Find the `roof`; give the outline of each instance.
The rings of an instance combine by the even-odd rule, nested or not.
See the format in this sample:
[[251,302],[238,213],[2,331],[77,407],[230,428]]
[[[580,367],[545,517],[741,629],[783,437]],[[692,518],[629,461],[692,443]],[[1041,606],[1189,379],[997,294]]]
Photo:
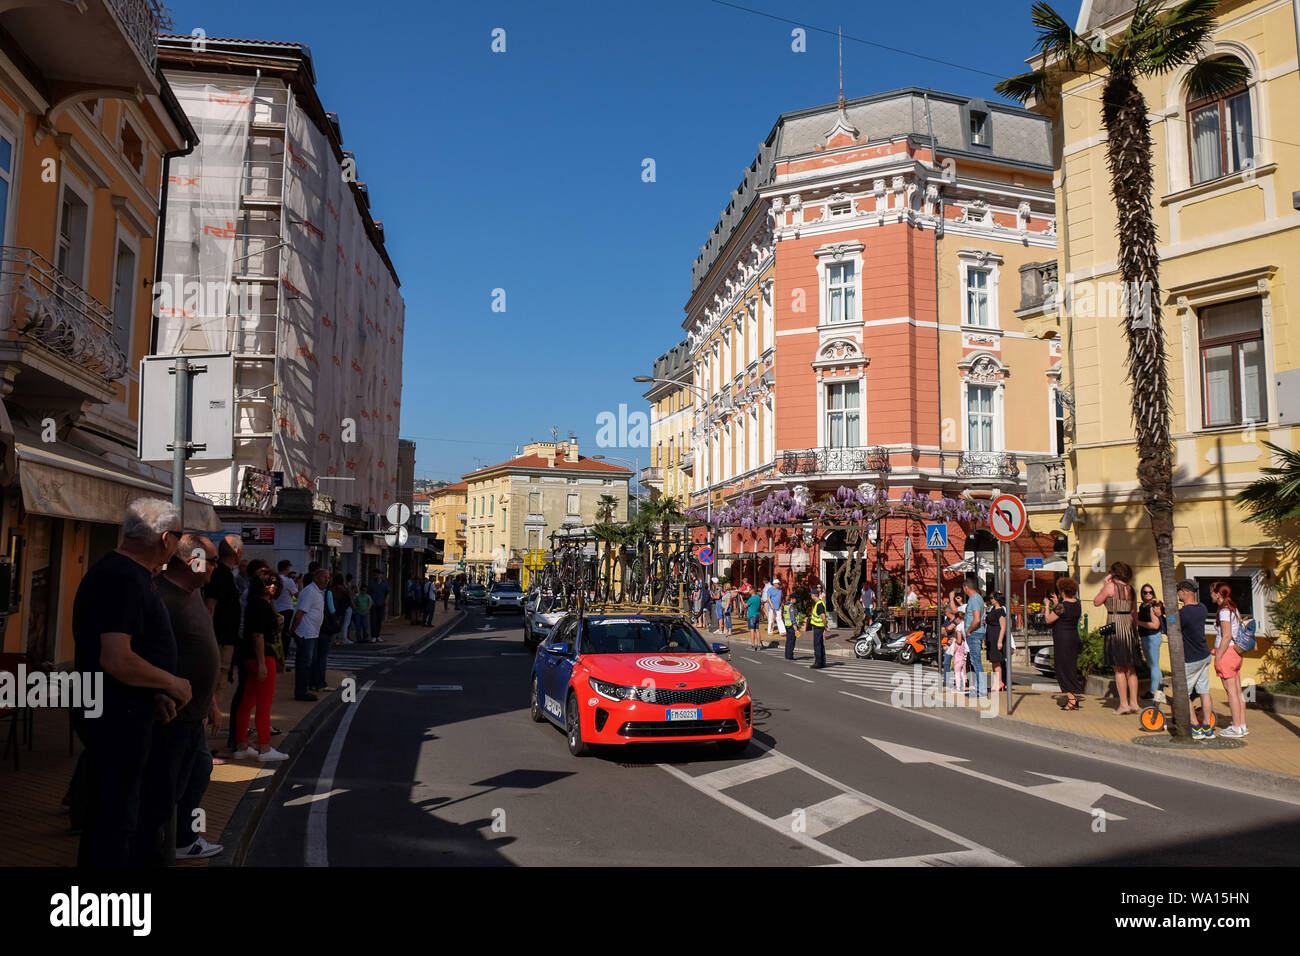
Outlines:
[[600,472],[630,476],[632,470],[580,455],[576,463],[557,457],[553,468],[548,464],[549,460],[537,455],[525,455],[466,474],[463,478],[468,479],[503,470],[513,470],[536,469],[547,471],[573,471]]
[[[657,358],[653,365],[652,378],[657,379],[664,379],[679,383],[687,383],[692,379],[693,365],[690,354],[689,340],[684,340]],[[660,396],[674,390],[674,386],[665,381],[655,381],[650,384],[643,396],[650,400],[655,400]]]
[[430,492],[429,497],[437,497],[449,493],[462,492],[467,491],[468,485],[466,481],[460,481],[455,483],[446,485]]
[[1075,33],[1083,34],[1116,18],[1131,12],[1136,5],[1136,0],[1083,0],[1075,29]]
[[[910,87],[845,101],[844,114],[863,140],[880,142],[910,134],[928,143],[931,125],[938,152],[1030,166],[1048,172],[1052,170],[1050,120],[1021,107],[955,94]],[[812,155],[825,146],[828,132],[835,127],[839,106],[833,103],[781,114],[730,199],[692,268],[692,295],[698,290],[716,260],[757,199],[759,189],[772,181],[776,164],[798,157]],[[971,148],[966,111],[970,106],[990,113],[992,146]],[[1122,0],[1092,0],[1096,3],[1118,3]]]

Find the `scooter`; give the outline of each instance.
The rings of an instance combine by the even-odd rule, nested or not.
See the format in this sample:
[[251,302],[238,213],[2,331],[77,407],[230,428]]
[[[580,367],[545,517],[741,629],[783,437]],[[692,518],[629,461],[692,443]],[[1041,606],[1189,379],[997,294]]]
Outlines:
[[947,638],[937,639],[928,630],[916,630],[909,633],[900,635],[886,645],[885,652],[906,667],[918,662],[925,662],[929,660],[937,660],[947,642]]
[[863,659],[877,658],[885,656],[886,639],[882,636],[883,621],[878,621],[867,627],[865,631],[855,640],[854,649],[856,657]]

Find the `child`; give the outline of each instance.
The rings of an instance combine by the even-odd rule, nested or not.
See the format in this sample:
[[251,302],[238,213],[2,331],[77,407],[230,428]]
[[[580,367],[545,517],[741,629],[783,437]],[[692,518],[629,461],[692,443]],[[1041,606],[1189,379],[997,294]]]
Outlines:
[[954,638],[952,646],[952,663],[956,689],[959,693],[965,691],[966,679],[967,645],[963,634],[958,633]]

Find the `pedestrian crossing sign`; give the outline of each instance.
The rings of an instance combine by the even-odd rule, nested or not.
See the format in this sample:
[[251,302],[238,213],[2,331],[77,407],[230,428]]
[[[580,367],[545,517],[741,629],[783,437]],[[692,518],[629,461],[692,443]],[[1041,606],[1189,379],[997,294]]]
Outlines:
[[927,524],[926,529],[927,547],[932,550],[946,550],[948,547],[948,530],[946,524]]

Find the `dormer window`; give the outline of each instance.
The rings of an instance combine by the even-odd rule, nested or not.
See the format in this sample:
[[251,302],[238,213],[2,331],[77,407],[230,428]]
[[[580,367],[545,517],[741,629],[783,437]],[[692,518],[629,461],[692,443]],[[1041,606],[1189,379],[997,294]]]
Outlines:
[[848,201],[832,202],[828,206],[828,216],[832,218],[850,215],[851,209],[851,203]]
[[972,109],[969,114],[970,141],[971,145],[990,146],[989,123],[989,113]]

